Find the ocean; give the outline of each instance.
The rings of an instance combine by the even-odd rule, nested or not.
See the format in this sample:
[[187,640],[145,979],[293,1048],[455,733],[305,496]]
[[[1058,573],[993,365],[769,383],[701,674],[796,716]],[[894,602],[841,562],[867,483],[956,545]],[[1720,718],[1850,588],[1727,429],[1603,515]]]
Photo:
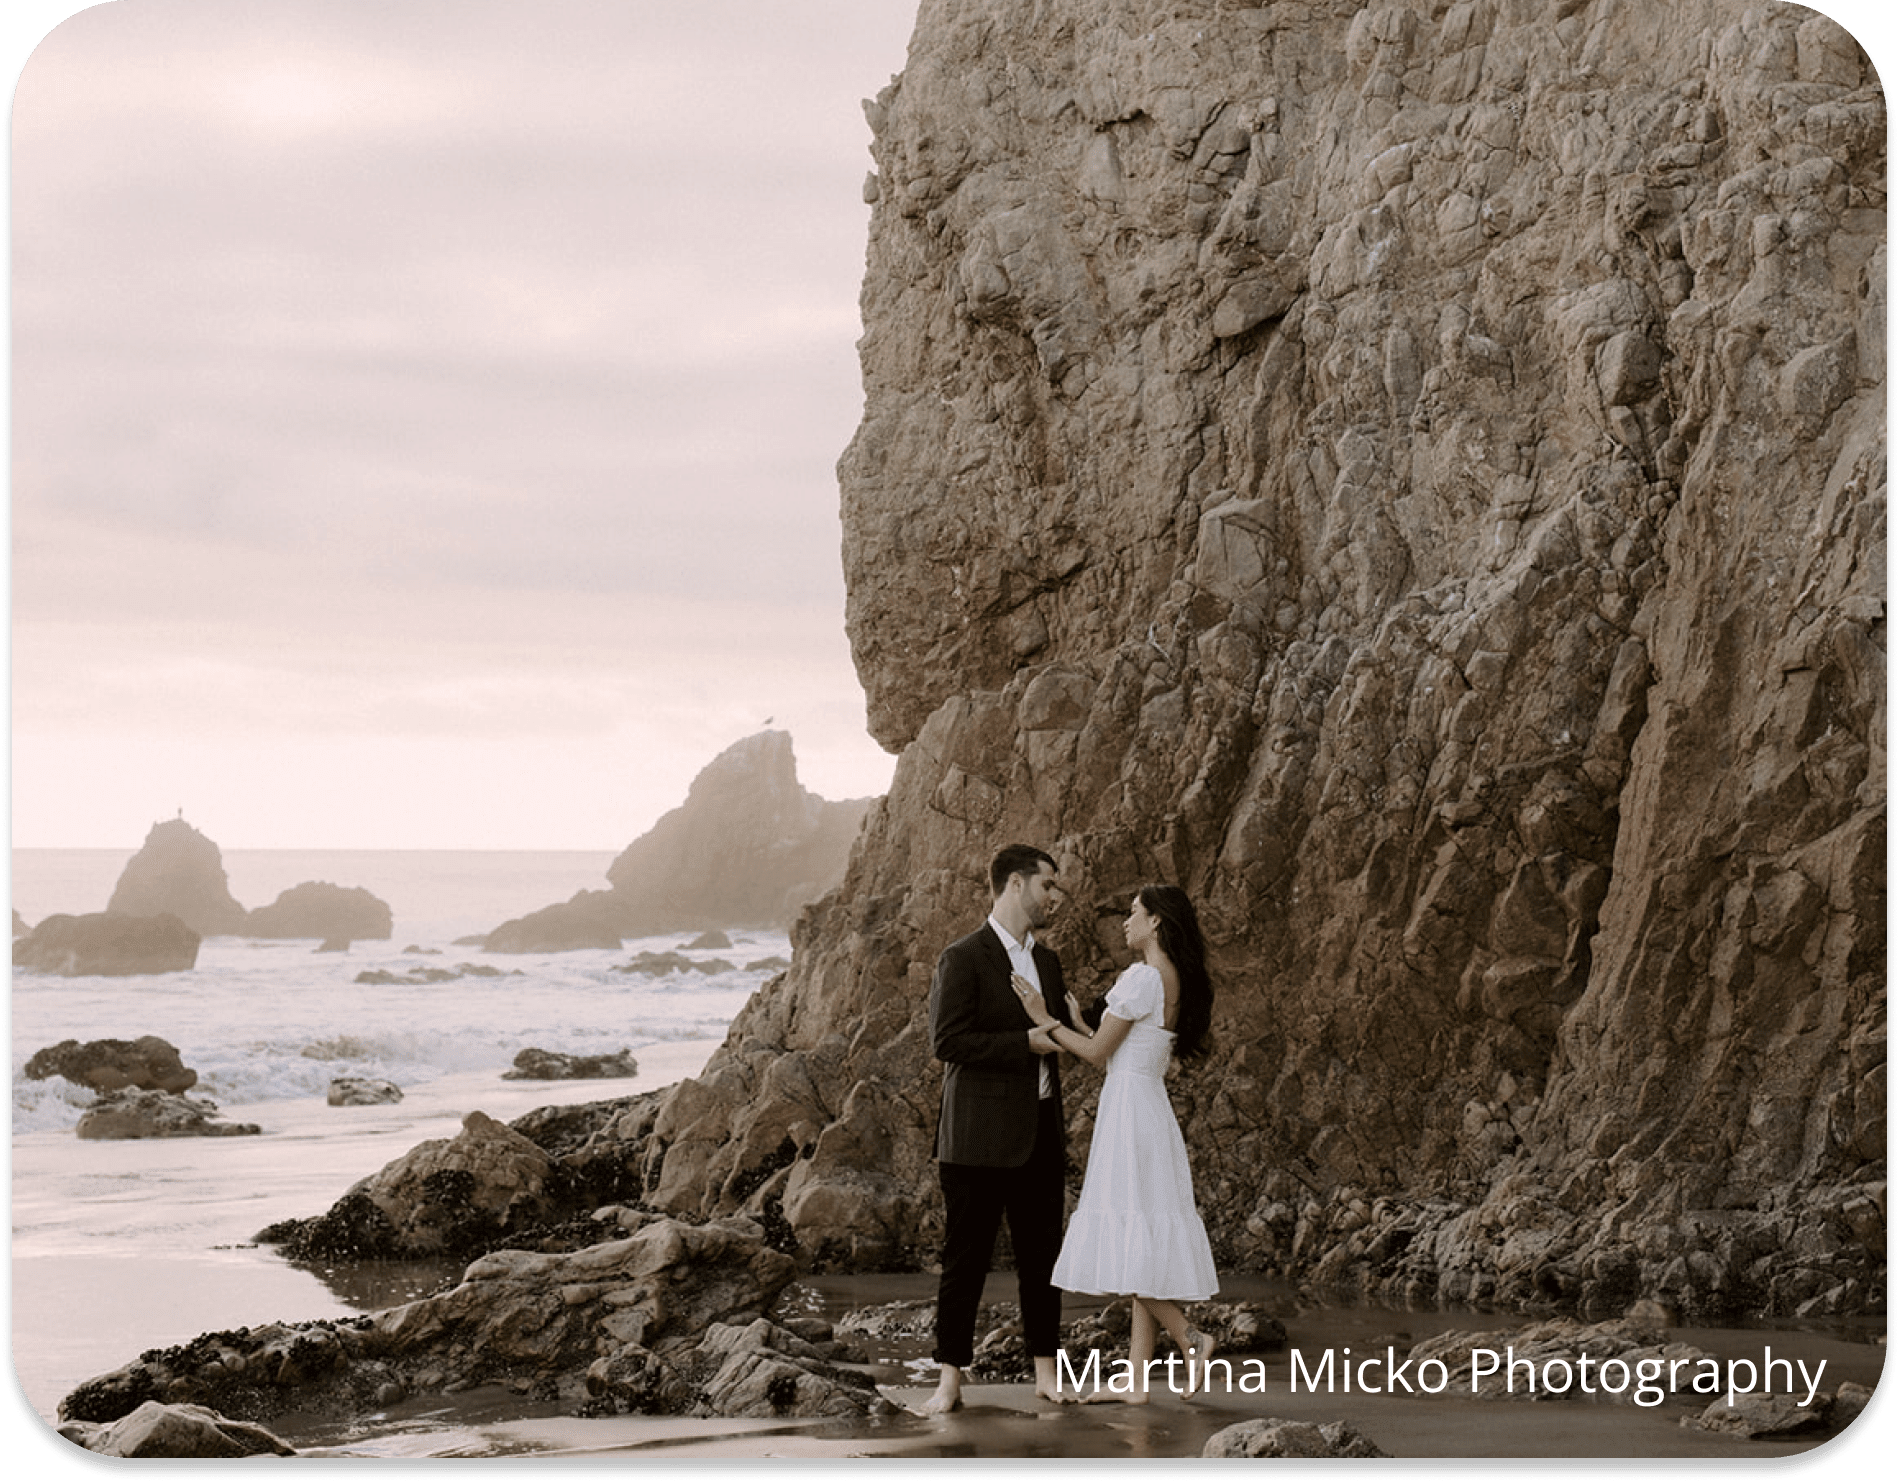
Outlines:
[[[396,922],[389,942],[355,942],[346,953],[317,953],[315,942],[208,938],[191,972],[117,979],[14,972],[12,997],[12,1332],[15,1369],[28,1409],[46,1422],[75,1385],[157,1348],[225,1327],[371,1311],[408,1298],[401,1269],[327,1282],[253,1242],[257,1231],[278,1220],[322,1213],[354,1184],[426,1139],[452,1137],[470,1110],[507,1121],[537,1107],[629,1095],[697,1074],[748,997],[791,956],[784,932],[732,932],[730,948],[683,950],[689,960],[728,967],[655,976],[618,970],[641,951],[680,951],[693,933],[629,940],[621,950],[494,956],[455,942],[604,882],[611,852],[230,851],[223,858],[233,896],[250,908],[307,879],[367,888],[390,905]],[[23,1068],[35,1051],[67,1039],[136,1038],[149,1033],[170,1041],[200,1078],[189,1094],[213,1101],[226,1121],[259,1124],[258,1136],[106,1142],[81,1141],[73,1131],[92,1094],[57,1078],[28,1081]],[[25,920],[102,910],[131,851],[18,849],[12,855],[12,904]],[[503,1081],[518,1051],[529,1046],[584,1055],[631,1049],[639,1068],[632,1078],[563,1082]],[[340,1075],[393,1080],[403,1101],[376,1107],[329,1107],[326,1089]],[[357,982],[376,969],[406,977],[468,963],[502,973],[401,986]],[[432,1286],[437,1272],[409,1278]]]

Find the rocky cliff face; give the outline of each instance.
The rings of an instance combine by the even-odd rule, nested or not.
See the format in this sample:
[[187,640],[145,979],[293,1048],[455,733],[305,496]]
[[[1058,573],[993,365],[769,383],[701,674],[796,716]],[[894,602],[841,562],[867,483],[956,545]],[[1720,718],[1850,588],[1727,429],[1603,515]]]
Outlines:
[[[645,1152],[650,1193],[671,1208],[773,1204],[820,1259],[897,1264],[929,1256],[939,1219],[928,1151],[938,1085],[923,1026],[934,955],[984,910],[983,865],[996,844],[1022,838],[1055,850],[1073,901],[1053,934],[1075,981],[1105,986],[1116,966],[1103,923],[1144,879],[1179,881],[1201,902],[1217,958],[1216,1054],[1173,1086],[1221,1260],[1418,1296],[1613,1304],[1645,1292],[1698,1312],[1874,1310],[1884,1301],[1884,102],[1876,76],[1843,30],[1799,6],[1506,0],[1403,4],[924,0],[905,73],[875,100],[862,426],[841,463],[850,630],[874,732],[901,760],[839,890],[801,919],[794,970],[751,1004],[702,1078],[673,1095]],[[1076,1075],[1070,1128],[1080,1152],[1093,1090]]]

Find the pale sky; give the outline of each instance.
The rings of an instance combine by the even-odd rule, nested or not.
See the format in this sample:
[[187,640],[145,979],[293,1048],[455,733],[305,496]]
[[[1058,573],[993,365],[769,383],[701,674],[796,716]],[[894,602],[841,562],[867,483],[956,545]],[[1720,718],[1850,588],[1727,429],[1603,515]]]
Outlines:
[[151,824],[178,811],[224,847],[622,848],[680,800],[700,767],[767,721],[792,734],[804,786],[833,799],[884,791],[893,761],[865,736],[863,701],[844,636],[835,465],[862,411],[856,352],[870,134],[860,106],[903,68],[915,0],[114,0],[89,8],[27,0],[7,20],[12,112],[12,835],[15,846],[137,847]]

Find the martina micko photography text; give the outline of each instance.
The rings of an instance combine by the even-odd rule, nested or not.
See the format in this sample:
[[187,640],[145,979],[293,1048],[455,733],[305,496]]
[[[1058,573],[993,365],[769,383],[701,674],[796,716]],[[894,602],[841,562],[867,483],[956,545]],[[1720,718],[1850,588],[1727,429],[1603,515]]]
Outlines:
[[[1388,1345],[1382,1354],[1354,1355],[1352,1348],[1290,1349],[1290,1393],[1380,1395],[1503,1394],[1536,1396],[1625,1397],[1647,1409],[1674,1397],[1725,1395],[1729,1407],[1744,1395],[1777,1393],[1799,1395],[1803,1405],[1811,1404],[1821,1386],[1828,1361],[1774,1356],[1771,1346],[1764,1347],[1761,1359],[1696,1357],[1595,1358],[1589,1354],[1536,1360],[1518,1357],[1513,1347],[1471,1349],[1469,1365],[1459,1374],[1441,1357],[1402,1358]],[[1061,1385],[1079,1394],[1125,1394],[1163,1387],[1179,1395],[1214,1392],[1264,1395],[1269,1385],[1266,1363],[1256,1358],[1235,1362],[1217,1356],[1201,1362],[1175,1355],[1146,1361],[1143,1374],[1125,1357],[1105,1359],[1098,1349],[1090,1349],[1078,1370],[1066,1349],[1057,1353],[1057,1372]]]

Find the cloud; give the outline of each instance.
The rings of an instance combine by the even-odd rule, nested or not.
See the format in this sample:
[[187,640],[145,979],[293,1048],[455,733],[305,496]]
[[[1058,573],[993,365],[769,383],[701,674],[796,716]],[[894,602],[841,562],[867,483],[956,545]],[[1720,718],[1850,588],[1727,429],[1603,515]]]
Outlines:
[[[640,735],[649,774],[689,777],[737,715],[822,711],[824,737],[793,737],[852,760],[831,770],[882,786],[889,764],[862,735],[861,699],[843,642],[835,466],[861,406],[855,359],[868,135],[858,104],[900,68],[910,18],[883,0],[797,5],[376,0],[119,0],[76,14],[41,45],[19,82],[14,115],[14,698],[16,841],[95,842],[110,820],[46,805],[60,755],[146,754],[195,735],[207,753],[250,736],[347,736],[438,772],[454,769],[446,747],[536,734]],[[284,807],[262,843],[304,844]],[[718,723],[696,726],[675,698],[691,691]]]

